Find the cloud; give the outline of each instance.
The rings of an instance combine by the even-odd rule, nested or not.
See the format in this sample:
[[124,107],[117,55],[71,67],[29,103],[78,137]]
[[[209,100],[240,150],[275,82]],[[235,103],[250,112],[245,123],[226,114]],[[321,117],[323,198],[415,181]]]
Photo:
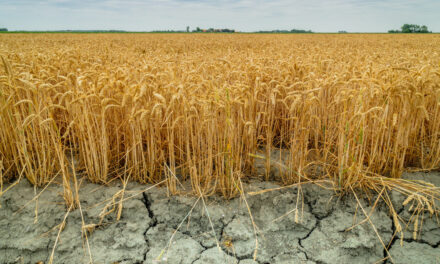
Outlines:
[[280,28],[285,29],[297,28],[310,29],[317,31],[336,31],[340,30],[374,32],[383,32],[392,28],[397,28],[404,23],[426,24],[431,30],[440,31],[440,21],[437,17],[440,12],[440,0],[422,0],[418,1],[406,0],[286,0],[136,0],[84,0],[80,1],[68,0],[2,0],[2,7],[0,11],[0,28],[5,26],[11,29],[43,30],[70,29],[108,29],[113,28],[129,30],[186,29],[186,25],[193,27],[228,27],[244,31],[263,30]]

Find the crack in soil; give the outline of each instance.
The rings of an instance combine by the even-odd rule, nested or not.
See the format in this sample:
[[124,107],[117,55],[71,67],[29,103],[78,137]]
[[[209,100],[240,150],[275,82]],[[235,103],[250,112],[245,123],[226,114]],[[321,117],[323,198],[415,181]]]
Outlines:
[[196,259],[191,262],[191,264],[195,263],[195,262],[201,258],[201,255],[205,250],[201,252]]
[[[198,254],[197,258],[193,261],[190,263],[194,263],[201,258],[203,253],[208,250],[215,248],[217,248],[217,244],[216,246],[208,247],[204,247],[202,244],[201,246],[205,249],[203,250]],[[237,264],[239,260],[234,256],[229,255],[228,253],[223,250],[221,251],[224,252],[228,255],[235,258],[237,260]]]
[[[47,252],[51,252],[50,251],[49,249],[52,241],[52,239],[49,239],[47,246]],[[48,263],[49,262],[50,254],[48,254],[46,258],[44,263]]]
[[316,228],[318,228],[319,225],[321,220],[319,220],[317,219],[315,224],[313,228],[303,237],[298,239],[298,243],[300,246],[301,247],[300,250],[301,251],[305,254],[307,260],[314,260],[310,258],[309,257],[304,246],[302,245],[302,241],[307,239]]
[[[402,239],[397,236],[396,228],[392,215],[389,215],[390,219],[391,219],[392,227],[391,226],[393,236],[392,236],[390,241],[386,244],[388,246],[388,253],[396,243],[396,241],[400,240]],[[421,244],[425,244],[433,248],[439,248],[440,244],[440,240],[435,244],[434,245],[422,239],[404,238],[402,240],[407,243],[415,242]],[[387,250],[385,249],[383,250],[384,258],[388,258],[382,263],[386,264],[391,263],[388,257]],[[397,215],[400,215],[405,209],[403,206],[398,212],[397,210]]]
[[219,222],[222,222],[223,225],[220,232],[220,238],[221,240],[224,236],[224,230],[227,226],[233,222],[237,216],[238,215],[233,215],[230,221],[229,221],[225,224],[224,225],[222,221]]
[[241,256],[238,256],[229,250],[223,250],[226,254],[238,260],[239,261],[246,259],[253,259],[253,251],[252,253],[239,257]]
[[151,218],[153,222],[151,226],[150,224],[150,227],[155,227],[153,226],[157,225],[157,220],[151,208],[152,201],[151,203],[150,199],[151,199],[147,193],[145,192],[143,192],[143,201],[145,205],[148,212],[149,217]]
[[[222,221],[219,221],[223,224],[222,225],[220,232],[219,242],[224,239],[225,234],[224,233],[225,228],[231,224],[236,217],[238,215],[233,215],[231,219],[225,224],[224,225]],[[239,261],[247,258],[247,256],[241,257],[239,257],[235,254],[228,249],[230,248],[228,248],[224,250],[222,249],[226,254],[234,258]],[[222,246],[220,243],[220,248],[222,248]],[[231,241],[232,243],[235,241]]]
[[[323,211],[321,207],[324,200],[318,200],[311,194],[304,192],[302,199],[304,206],[304,212],[307,212],[309,221],[315,220],[315,223],[307,222],[305,226],[300,226],[293,223],[285,227],[278,227],[274,232],[283,232],[287,231],[294,232],[301,232],[302,237],[298,238],[295,237],[296,252],[292,251],[277,250],[278,254],[285,254],[294,256],[294,254],[301,254],[301,259],[313,261],[318,264],[321,263],[327,263],[328,259],[323,259],[325,262],[313,259],[320,258],[316,253],[313,243],[308,243],[317,238],[311,235],[318,227],[318,231],[325,231],[323,226],[327,226],[327,222],[321,222],[330,217],[338,216],[334,208]],[[156,207],[159,201],[156,197],[154,193],[148,192],[143,192],[141,199],[147,211],[143,211],[144,216],[148,213],[150,220],[143,218],[148,225],[140,231],[144,230],[143,234],[146,245],[142,250],[138,251],[138,257],[142,254],[144,262],[148,261],[148,253],[152,253],[156,240],[155,232],[160,232],[160,230],[150,229],[156,227],[160,227],[164,224],[171,228],[173,224],[168,223],[169,220],[162,220],[163,211],[161,207]],[[232,215],[224,213],[228,216],[219,217],[217,214],[215,221],[215,233],[220,235],[218,238],[219,245],[226,259],[228,255],[238,262],[247,259],[253,259],[253,254],[246,251],[239,256],[234,253],[236,249],[232,250],[224,242],[229,239],[228,235],[234,237],[237,227],[230,226],[233,221],[244,215],[242,211],[234,212]],[[391,220],[391,224],[387,223],[384,227],[385,232],[391,231],[391,237],[384,242],[387,249],[383,249],[383,258],[389,258],[388,253],[398,242],[401,239],[396,232],[396,227],[392,215],[388,211],[388,216]],[[198,243],[202,247],[197,250],[202,250],[198,254],[194,256],[192,263],[202,260],[206,257],[201,255],[211,255],[204,252],[217,247],[217,245],[212,246],[211,240],[206,243],[203,239],[201,240],[194,238],[194,234],[190,234],[195,230],[187,231],[181,232]],[[440,241],[433,240],[429,242],[421,238],[413,239],[408,236],[408,238],[403,238],[403,242],[410,243],[426,244],[433,249],[440,248]],[[38,251],[46,249],[47,253],[45,263],[50,259],[51,247],[55,241],[52,235],[47,243],[43,242],[39,245]],[[232,239],[233,244],[239,241],[243,241],[247,242],[253,239],[248,236],[243,238],[237,235],[237,239]],[[251,205],[252,213],[257,212],[257,217],[259,214],[260,202]],[[399,215],[407,209],[403,207],[395,212]],[[342,201],[341,205],[343,209],[351,205]],[[268,255],[269,262],[276,261],[274,256]],[[261,201],[261,204],[268,205],[272,205],[271,201]],[[380,263],[391,263],[391,259],[385,259]],[[7,208],[10,200],[6,198],[5,203]],[[381,255],[381,249],[378,250],[379,255]],[[227,227],[231,227],[231,230],[226,230]],[[260,232],[256,237],[260,238]],[[264,263],[261,260],[256,263]],[[336,231],[343,233],[346,231]],[[383,217],[387,220],[385,214]],[[1,250],[6,251],[3,247]],[[141,259],[138,263],[142,263]],[[153,212],[152,208],[156,209]],[[332,221],[334,219],[327,219]],[[177,206],[179,206],[179,200]],[[405,222],[404,218],[402,221]],[[43,255],[41,258],[44,259]]]
[[150,224],[147,229],[144,233],[145,242],[146,242],[148,248],[146,252],[144,254],[144,263],[147,259],[147,255],[150,250],[150,244],[148,239],[147,238],[147,233],[151,228],[155,227],[158,223],[157,219],[153,212],[151,208],[151,199],[147,193],[146,192],[142,192],[143,196],[142,202],[146,205],[145,206],[148,212],[148,215],[152,222]]
[[[392,234],[391,239],[385,246],[389,248],[385,249],[384,247],[383,252],[383,256],[385,260],[382,262],[385,264],[390,263],[390,258],[389,260],[390,255],[388,253],[391,249],[395,243],[398,238],[397,236],[395,223],[394,222],[393,216],[390,214],[389,215],[391,222],[391,234]],[[402,209],[395,213],[399,214],[403,211],[403,207]]]
[[302,245],[302,241],[308,239],[311,234],[320,224],[322,220],[330,216],[332,212],[328,212],[324,217],[320,217],[316,215],[313,211],[313,207],[310,200],[305,196],[303,196],[303,200],[304,202],[309,208],[310,213],[314,216],[316,220],[315,224],[307,234],[303,237],[298,239],[298,243],[300,247],[301,248],[297,248],[302,252],[303,252],[307,260],[311,260],[317,262],[307,255],[306,248]]

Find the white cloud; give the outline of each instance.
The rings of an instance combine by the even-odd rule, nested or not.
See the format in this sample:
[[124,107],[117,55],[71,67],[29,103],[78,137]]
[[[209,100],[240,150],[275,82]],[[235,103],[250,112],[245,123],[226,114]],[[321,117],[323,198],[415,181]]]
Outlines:
[[383,32],[389,29],[397,28],[404,23],[426,24],[432,31],[440,31],[440,21],[438,17],[440,10],[440,0],[422,0],[418,1],[406,0],[274,0],[237,0],[109,0],[84,0],[80,1],[68,0],[2,0],[0,11],[0,27],[7,27],[11,29],[40,30],[75,29],[115,29],[138,30],[173,29],[185,29],[187,24],[192,27],[227,27],[245,31],[298,28],[324,32],[341,30],[371,32]]

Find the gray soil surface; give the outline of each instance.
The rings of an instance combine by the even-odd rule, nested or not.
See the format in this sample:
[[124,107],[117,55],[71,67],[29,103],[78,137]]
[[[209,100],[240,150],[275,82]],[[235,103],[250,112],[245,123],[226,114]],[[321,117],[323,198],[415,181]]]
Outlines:
[[[99,214],[114,195],[121,190],[121,185],[102,186],[83,182],[80,190],[81,210],[77,209],[68,213],[63,200],[61,185],[51,184],[36,200],[31,200],[42,191],[23,180],[0,198],[0,263],[48,263],[56,241],[53,257],[54,263],[88,263],[91,259],[95,263],[237,263],[241,264],[266,263],[440,263],[440,227],[435,217],[424,216],[419,238],[413,239],[413,225],[408,226],[403,238],[399,235],[393,236],[395,228],[387,206],[380,202],[372,214],[370,219],[385,245],[390,244],[389,252],[393,258],[381,261],[387,254],[369,221],[363,221],[365,216],[353,196],[339,197],[331,190],[310,184],[303,184],[299,198],[297,186],[253,195],[245,195],[256,227],[256,237],[246,202],[239,197],[228,201],[218,197],[210,197],[203,200],[190,195],[168,196],[166,188],[153,188],[146,190],[149,186],[129,183],[124,194],[125,198],[139,194],[124,201],[121,219],[116,221],[117,209],[104,217],[101,223]],[[402,204],[405,197],[392,191],[390,196],[400,217],[407,220],[411,219],[411,210]],[[406,178],[426,180],[439,186],[440,172],[404,174]],[[246,193],[280,187],[272,183],[255,181],[245,184]],[[365,211],[369,214],[375,199],[359,198]],[[63,218],[67,222],[57,238]],[[82,230],[83,223],[89,227],[87,232]],[[259,249],[255,252],[257,237]]]

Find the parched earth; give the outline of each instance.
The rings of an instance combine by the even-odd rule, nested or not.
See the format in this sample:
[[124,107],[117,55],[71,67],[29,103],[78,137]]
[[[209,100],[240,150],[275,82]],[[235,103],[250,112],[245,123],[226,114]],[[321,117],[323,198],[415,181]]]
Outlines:
[[[382,260],[388,256],[370,222],[362,220],[366,217],[353,196],[338,197],[333,191],[310,184],[303,185],[299,198],[297,187],[288,188],[246,196],[248,207],[242,198],[227,200],[217,197],[201,199],[190,195],[168,196],[165,188],[152,188],[134,183],[129,183],[124,194],[123,210],[119,221],[116,220],[118,208],[104,217],[100,223],[100,213],[113,196],[122,189],[120,185],[102,186],[83,182],[80,190],[81,210],[76,209],[67,214],[63,199],[61,186],[52,183],[36,200],[31,200],[42,190],[33,188],[27,181],[23,180],[0,198],[0,263],[48,263],[52,252],[54,263],[114,263],[238,263],[242,264],[263,263],[440,263],[440,227],[435,217],[430,218],[428,214],[424,215],[419,239],[414,240],[412,234],[413,225],[408,226],[401,241],[400,235],[392,236],[396,228],[386,206],[380,202],[370,219],[385,245],[391,244],[389,251],[392,257]],[[396,210],[403,219],[408,220],[411,216],[408,206],[401,206],[405,198],[395,191],[390,194]],[[440,187],[440,172],[405,174],[405,178],[424,179]],[[255,181],[244,185],[247,193],[280,187],[272,183]],[[364,210],[369,214],[373,202],[364,197],[359,197]],[[256,228],[252,223],[248,208],[251,212]],[[82,233],[83,222],[87,230]],[[59,233],[64,218],[65,224]],[[256,253],[256,238],[259,244]]]

